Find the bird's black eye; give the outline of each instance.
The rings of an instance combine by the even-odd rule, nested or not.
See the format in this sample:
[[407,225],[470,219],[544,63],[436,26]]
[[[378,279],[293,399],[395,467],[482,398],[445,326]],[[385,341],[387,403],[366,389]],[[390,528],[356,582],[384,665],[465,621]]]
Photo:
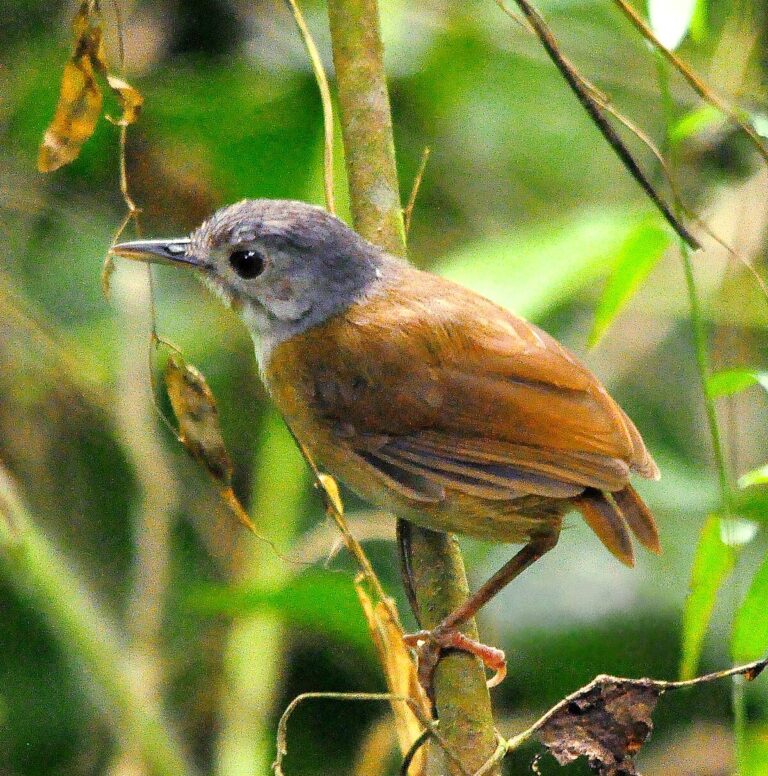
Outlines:
[[263,273],[265,266],[264,256],[256,250],[234,250],[230,255],[229,260],[230,264],[236,273],[243,279],[252,279]]

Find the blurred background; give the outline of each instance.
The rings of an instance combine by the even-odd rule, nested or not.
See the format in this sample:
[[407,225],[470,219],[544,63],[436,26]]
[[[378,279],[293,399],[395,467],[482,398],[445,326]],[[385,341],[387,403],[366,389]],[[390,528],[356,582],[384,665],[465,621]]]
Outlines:
[[[343,552],[326,561],[337,540],[305,466],[258,382],[252,346],[240,322],[186,274],[157,269],[153,281],[158,331],[204,372],[217,398],[225,437],[236,467],[235,488],[269,545],[237,526],[212,483],[177,443],[154,408],[152,381],[166,355],[150,348],[151,302],[147,268],[118,264],[107,299],[100,286],[101,261],[126,211],[118,187],[118,129],[103,119],[75,162],[48,176],[36,172],[37,149],[57,103],[61,71],[71,52],[72,1],[10,0],[0,12],[0,457],[29,525],[7,525],[0,565],[0,775],[7,776],[181,773],[173,764],[144,765],[131,731],[142,725],[113,699],[132,695],[141,708],[162,710],[164,734],[188,773],[240,776],[269,773],[278,715],[299,691],[382,691],[384,681],[351,583],[355,568]],[[510,677],[492,694],[501,731],[519,732],[554,702],[600,673],[675,678],[680,671],[684,611],[696,546],[707,516],[721,506],[694,352],[682,263],[673,238],[644,255],[651,207],[579,107],[533,36],[489,2],[381,0],[381,10],[403,198],[407,197],[425,145],[431,150],[409,234],[413,262],[454,278],[539,323],[585,359],[635,420],[664,473],[661,482],[637,484],[660,523],[664,555],[640,554],[634,571],[619,566],[575,515],[569,518],[558,547],[484,609],[480,622],[483,639],[508,651]],[[119,72],[117,4],[124,38],[125,76],[146,98],[143,114],[128,134],[128,178],[145,236],[182,236],[217,207],[248,196],[298,198],[322,204],[322,116],[316,86],[290,14],[282,3],[233,0],[120,1],[103,5],[107,53],[114,72]],[[564,51],[589,79],[673,157],[686,201],[721,237],[764,272],[767,168],[745,138],[663,67],[613,4],[600,0],[540,0]],[[657,27],[675,46],[674,14],[697,6],[679,51],[719,93],[739,102],[757,129],[764,128],[768,43],[764,1],[712,0],[657,5]],[[399,762],[387,705],[317,701],[300,707],[290,721],[287,772],[295,776],[396,774]],[[733,772],[731,689],[727,682],[669,696],[655,715],[656,733],[639,758],[644,773],[716,776]],[[765,365],[768,309],[749,271],[709,238],[693,262],[715,369]],[[766,496],[752,487],[734,572],[723,583],[703,646],[700,671],[728,666],[731,620],[766,553]],[[766,393],[757,385],[718,401],[728,469],[734,479],[766,462]],[[393,522],[346,494],[349,521],[411,629],[397,568]],[[593,349],[587,348],[604,288],[636,251],[651,271]],[[742,774],[768,774],[768,681],[747,687]],[[473,586],[507,560],[513,548],[462,540]],[[332,66],[324,4],[302,3],[330,72]],[[629,133],[622,134],[664,192],[659,163]],[[506,773],[526,773],[537,749],[530,745],[508,760]],[[339,141],[336,179],[342,217],[348,214]],[[28,555],[13,554],[13,531],[28,532]],[[561,772],[551,758],[542,758],[541,773]],[[165,415],[171,410],[160,387],[153,394]],[[113,97],[106,96],[106,112],[120,114]],[[83,634],[98,633],[99,651]],[[587,774],[578,763],[563,772]]]

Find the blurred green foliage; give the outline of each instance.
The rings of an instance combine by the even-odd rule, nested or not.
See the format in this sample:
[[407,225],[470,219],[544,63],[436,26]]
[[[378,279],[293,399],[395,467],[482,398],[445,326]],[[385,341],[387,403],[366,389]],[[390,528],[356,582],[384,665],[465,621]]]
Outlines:
[[[313,690],[382,690],[383,683],[352,588],[353,564],[342,554],[320,569],[336,537],[322,526],[322,505],[302,464],[268,408],[247,336],[238,322],[190,279],[161,268],[154,280],[159,330],[208,376],[237,468],[235,485],[262,533],[278,545],[280,556],[235,526],[213,489],[159,421],[151,404],[146,274],[119,265],[110,300],[100,295],[99,266],[125,210],[118,189],[118,129],[103,120],[75,163],[46,178],[34,171],[38,144],[55,107],[75,4],[15,0],[0,7],[0,454],[37,524],[116,625],[140,685],[157,694],[199,772],[230,776],[269,772],[277,715],[296,693]],[[706,519],[719,508],[679,259],[642,195],[595,131],[534,40],[489,3],[381,1],[402,189],[408,192],[425,144],[432,149],[408,239],[414,263],[439,271],[534,319],[585,358],[637,422],[662,467],[663,480],[640,485],[661,526],[664,556],[640,558],[637,570],[620,569],[573,516],[558,548],[488,607],[481,620],[484,638],[507,649],[511,674],[494,696],[501,729],[510,733],[597,673],[675,677],[680,664],[713,668],[728,663],[732,619],[734,657],[751,658],[766,648],[765,477],[744,481],[739,513],[760,525],[727,575],[718,517]],[[288,12],[270,2],[145,0],[121,6],[127,77],[147,98],[143,116],[128,134],[129,180],[147,236],[183,234],[219,205],[252,195],[322,201],[322,126],[316,86]],[[117,736],[107,700],[23,586],[8,573],[0,579],[0,773],[6,776],[132,774],[132,743]],[[732,479],[764,466],[766,394],[755,386],[766,370],[766,304],[744,266],[713,245],[694,259],[717,376],[709,385],[723,419]],[[765,274],[765,171],[748,145],[673,78],[676,118],[670,134],[686,200]],[[593,0],[550,0],[540,3],[569,58],[660,144],[665,133],[653,58],[611,5]],[[765,4],[711,0],[681,52],[724,94],[738,94],[748,112],[764,103],[766,67]],[[646,774],[728,774],[730,703],[728,686],[714,686],[670,699],[656,714],[657,733],[641,760]],[[384,706],[322,703],[298,710],[290,728],[291,774],[352,773],[388,711]],[[348,495],[347,509],[386,587],[406,612],[388,523]],[[768,689],[758,681],[747,692],[749,774],[768,774]],[[469,570],[476,584],[507,559],[511,548],[465,541]],[[322,3],[303,4],[330,67],[328,36]],[[119,69],[114,7],[104,4],[109,57]],[[693,560],[705,585],[688,603],[686,641],[683,615]],[[663,178],[651,153],[623,133],[661,187]],[[525,749],[509,765],[510,773],[524,772],[535,752]],[[389,749],[379,758],[383,775],[397,772]],[[703,761],[698,737],[704,730],[711,750]],[[337,185],[343,215],[346,203],[339,161]],[[545,758],[542,773],[558,772]]]

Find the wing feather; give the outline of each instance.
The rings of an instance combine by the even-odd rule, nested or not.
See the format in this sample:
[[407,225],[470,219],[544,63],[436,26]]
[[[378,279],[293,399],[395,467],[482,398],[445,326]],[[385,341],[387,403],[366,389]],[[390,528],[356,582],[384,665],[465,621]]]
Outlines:
[[490,499],[511,499],[526,494],[570,499],[588,489],[616,491],[626,487],[631,469],[651,478],[658,472],[635,427],[592,374],[577,359],[545,332],[465,289],[428,274],[418,273],[419,277],[350,308],[331,331],[326,325],[305,335],[318,341],[303,344],[302,359],[311,351],[319,354],[304,372],[316,399],[316,412],[343,430],[344,443],[404,492],[428,501],[439,498],[446,488]]

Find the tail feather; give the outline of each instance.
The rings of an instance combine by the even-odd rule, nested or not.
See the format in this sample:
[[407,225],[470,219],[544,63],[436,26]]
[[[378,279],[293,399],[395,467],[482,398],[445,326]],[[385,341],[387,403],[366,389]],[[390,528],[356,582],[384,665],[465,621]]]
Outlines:
[[632,486],[628,484],[624,489],[611,494],[622,514],[627,524],[640,543],[652,552],[659,554],[661,549],[657,527],[653,515]]
[[634,566],[634,554],[628,525],[621,511],[613,500],[610,495],[594,489],[587,489],[582,496],[574,500],[577,507],[581,512],[586,522],[609,551],[623,563],[629,566]]

